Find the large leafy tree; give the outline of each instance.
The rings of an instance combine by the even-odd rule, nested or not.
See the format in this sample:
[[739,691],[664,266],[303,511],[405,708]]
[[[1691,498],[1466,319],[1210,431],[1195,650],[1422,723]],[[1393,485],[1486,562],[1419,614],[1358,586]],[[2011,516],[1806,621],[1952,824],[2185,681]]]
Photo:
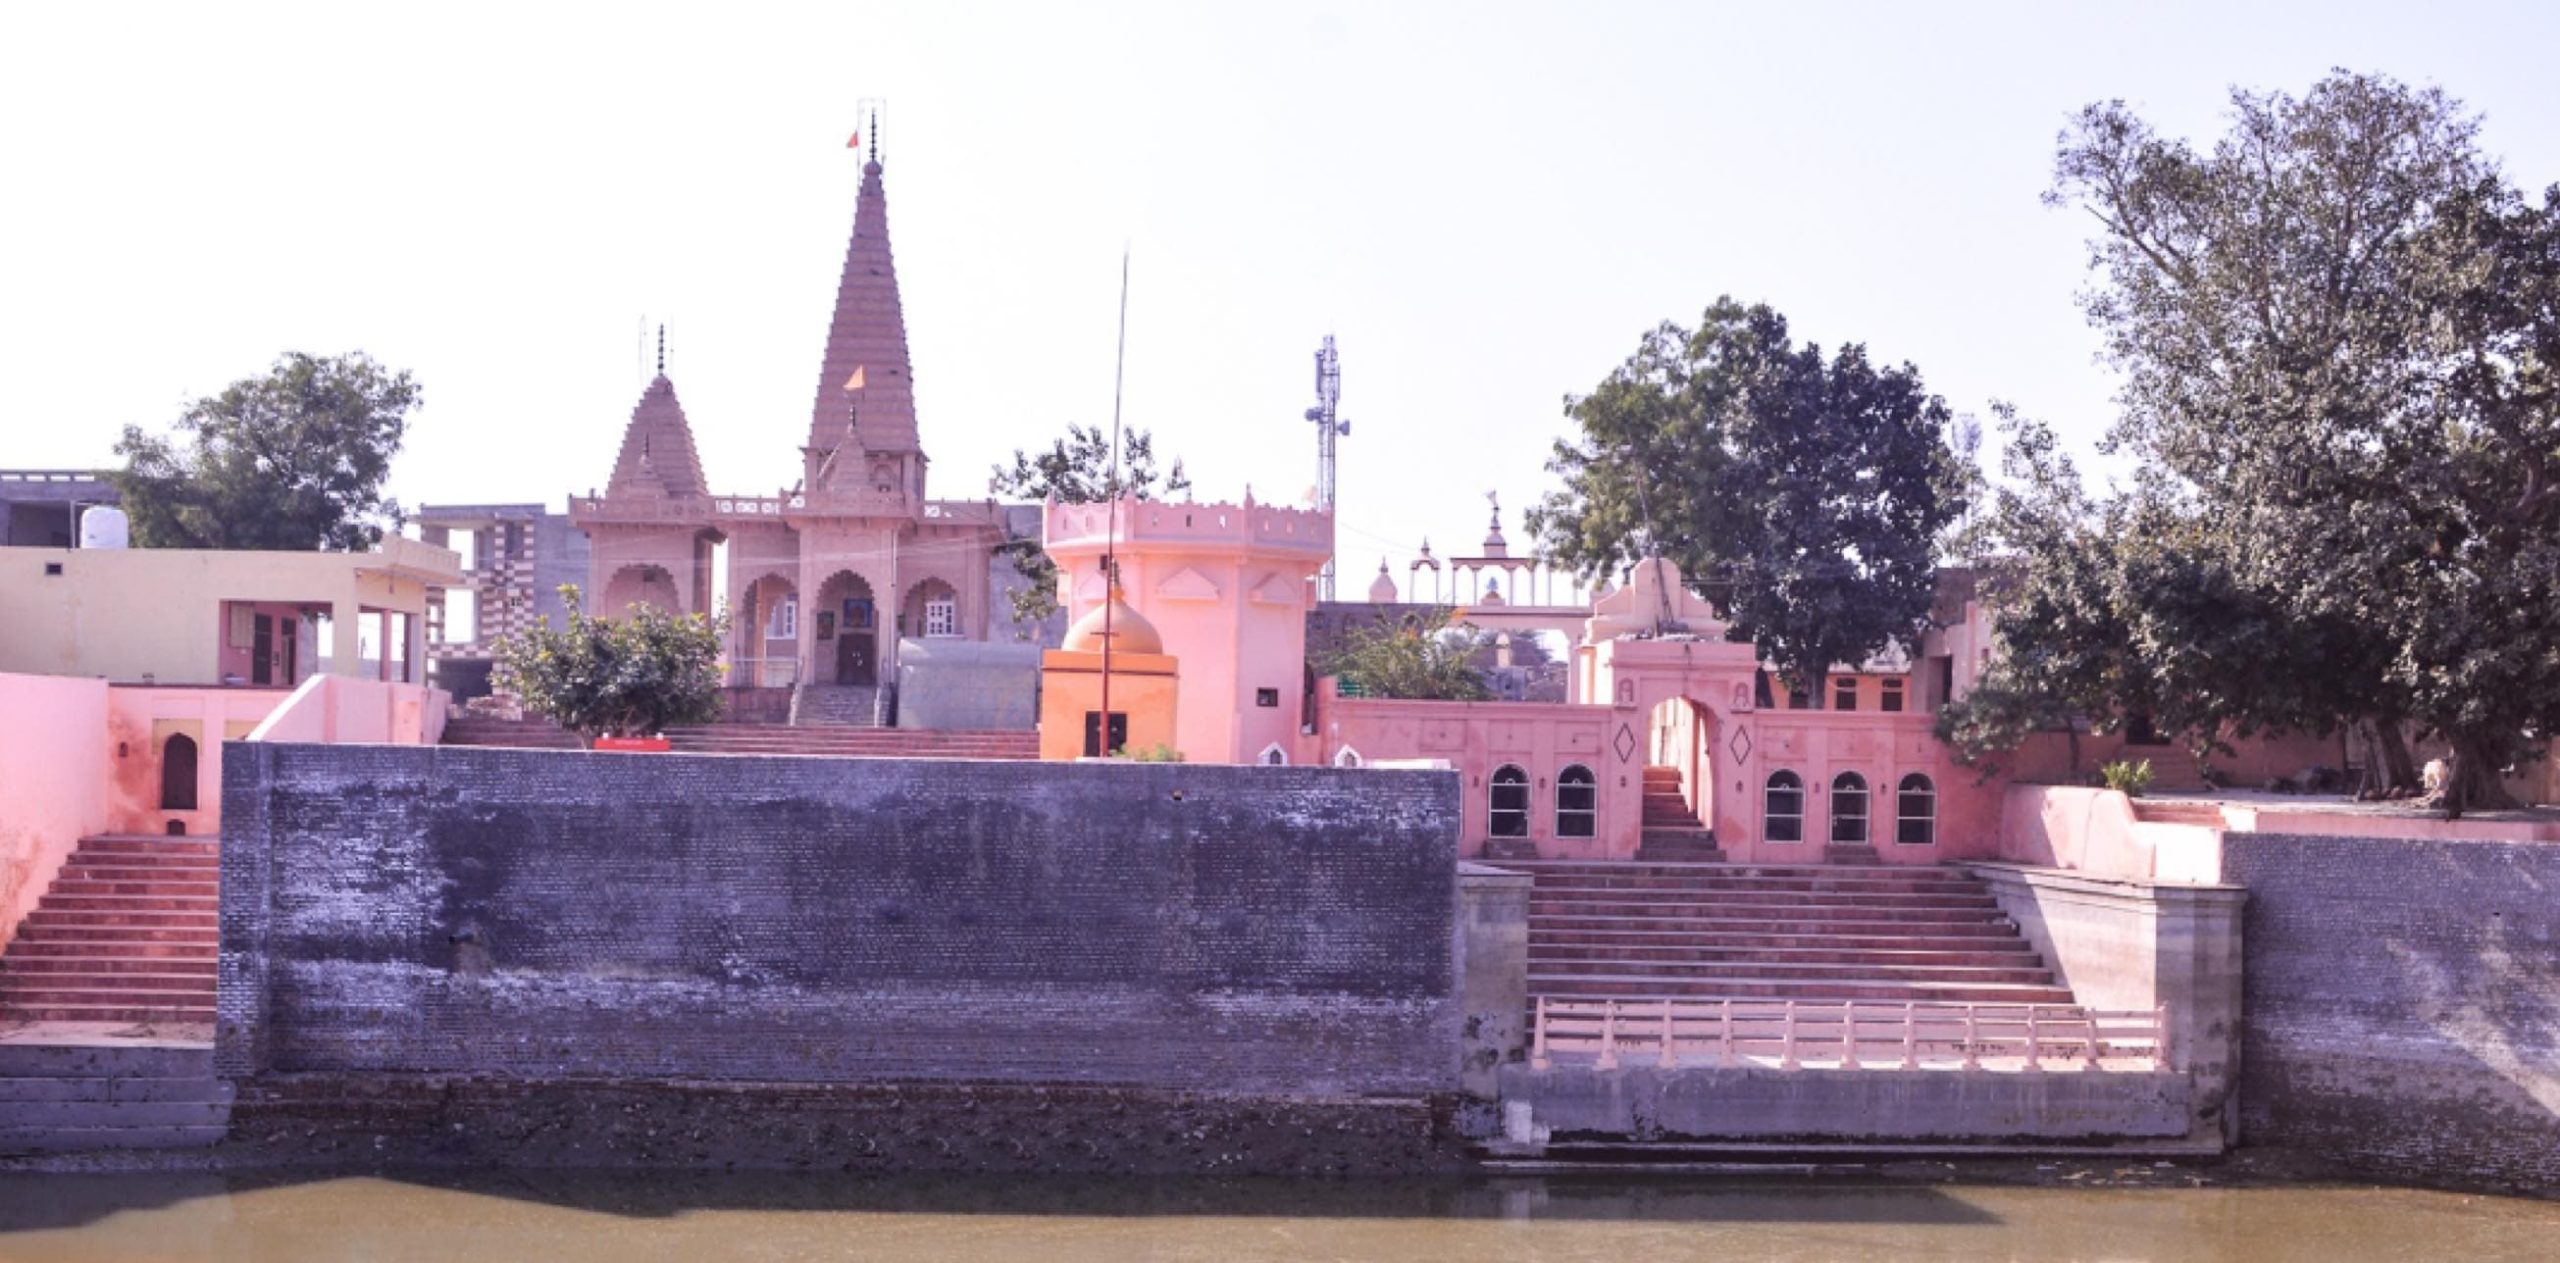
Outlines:
[[2534,205],[2510,187],[2477,147],[2477,120],[2443,92],[2341,71],[2301,95],[2233,93],[2230,132],[2206,151],[2158,135],[2120,101],[2088,107],[2061,137],[2052,201],[2085,209],[2098,226],[2085,307],[2124,383],[2112,443],[2151,471],[2150,499],[2190,525],[2182,541],[2231,584],[2272,606],[2276,625],[2333,637],[2346,649],[2332,662],[2310,700],[2262,692],[2231,706],[2266,722],[2296,722],[2304,709],[2370,713],[2387,735],[2406,721],[2447,738],[2459,756],[2448,808],[2505,803],[2498,775],[2560,719],[2560,401],[2551,375],[2560,332],[2560,234],[2553,195]]
[[1322,668],[1358,695],[1380,698],[1475,701],[1490,700],[1491,694],[1474,660],[1491,641],[1471,624],[1452,625],[1453,612],[1444,608],[1391,621],[1383,616],[1369,624],[1348,629],[1339,647],[1325,659]]
[[1937,542],[1961,511],[1963,475],[1948,446],[1949,412],[1911,366],[1879,367],[1854,343],[1827,354],[1816,344],[1791,344],[1786,320],[1771,308],[1723,298],[1707,309],[1695,331],[1667,323],[1646,335],[1634,355],[1590,393],[1566,403],[1581,436],[1558,443],[1548,466],[1566,482],[1529,515],[1546,556],[1586,576],[1615,572],[1655,550],[1679,565],[1728,618],[1731,630],[1821,705],[1829,669],[1917,639],[1934,598]]
[[[1039,502],[1092,503],[1115,498],[1122,490],[1142,500],[1189,490],[1191,483],[1178,457],[1160,477],[1149,431],[1135,428],[1124,435],[1115,483],[1109,435],[1101,428],[1069,424],[1067,435],[1036,455],[1017,449],[1011,466],[995,465],[989,488],[996,494]],[[1017,621],[1036,622],[1058,611],[1056,566],[1035,540],[1014,540],[1000,546],[1026,581],[1013,595],[1012,604]]]
[[180,415],[173,435],[157,435],[129,425],[115,450],[128,463],[112,475],[139,546],[267,550],[364,549],[380,540],[385,519],[397,519],[398,505],[383,495],[383,485],[422,392],[407,372],[388,370],[361,352],[323,358],[297,352],[278,357],[267,376],[237,381],[217,395],[200,399]]

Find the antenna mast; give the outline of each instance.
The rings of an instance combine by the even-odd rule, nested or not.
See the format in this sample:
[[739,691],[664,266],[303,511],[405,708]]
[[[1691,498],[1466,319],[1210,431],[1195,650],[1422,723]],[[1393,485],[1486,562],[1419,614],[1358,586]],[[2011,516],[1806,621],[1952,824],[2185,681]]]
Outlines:
[[[1327,334],[1315,356],[1317,405],[1305,411],[1305,419],[1317,425],[1319,466],[1316,499],[1317,510],[1330,515],[1336,507],[1337,437],[1349,433],[1349,422],[1339,419],[1340,373],[1334,336]],[[1329,556],[1320,575],[1319,600],[1329,602],[1335,599],[1336,564]]]

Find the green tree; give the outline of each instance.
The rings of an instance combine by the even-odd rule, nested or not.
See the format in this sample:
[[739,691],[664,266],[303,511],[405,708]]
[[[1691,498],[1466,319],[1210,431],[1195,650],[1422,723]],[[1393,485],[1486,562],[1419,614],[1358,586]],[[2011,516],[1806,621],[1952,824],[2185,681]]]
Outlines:
[[[2499,774],[2560,722],[2560,509],[2560,397],[2555,397],[2560,253],[2554,194],[2529,203],[2477,148],[2477,120],[2443,92],[2340,71],[2302,95],[2233,93],[2230,131],[2207,152],[2158,135],[2120,101],[2090,106],[2060,138],[2052,202],[2084,208],[2098,225],[2084,305],[2124,383],[2111,443],[2151,472],[2155,495],[2201,525],[2189,541],[2237,586],[2279,607],[2278,625],[2340,637],[2349,649],[2327,672],[2366,677],[2319,689],[2311,709],[2366,710],[2389,742],[2405,719],[2450,741],[2459,757],[2447,809],[2507,804]],[[2234,706],[2272,723],[2298,719],[2304,703],[2264,694]]]
[[1450,625],[1453,611],[1443,608],[1394,621],[1383,618],[1347,630],[1339,647],[1323,662],[1322,669],[1362,696],[1381,698],[1474,701],[1490,700],[1492,696],[1473,660],[1487,640],[1472,624]]
[[1646,335],[1635,354],[1588,395],[1566,401],[1581,437],[1558,443],[1547,467],[1566,482],[1529,515],[1545,556],[1587,577],[1617,572],[1655,549],[1681,567],[1728,619],[1732,638],[1746,641],[1821,706],[1831,666],[1862,661],[1893,643],[1915,643],[1934,600],[1937,542],[1961,511],[1964,473],[1947,445],[1950,413],[1910,366],[1877,368],[1857,344],[1826,355],[1818,345],[1791,346],[1786,321],[1776,311],[1723,298],[1709,308],[1695,332],[1667,323]]
[[722,698],[719,662],[725,621],[702,615],[678,615],[648,604],[634,604],[624,618],[608,619],[584,614],[576,586],[562,585],[567,627],[554,629],[546,620],[517,630],[498,645],[494,682],[499,689],[519,696],[528,710],[544,714],[591,745],[598,736],[650,736],[672,725],[712,722],[719,716]]
[[[1178,457],[1159,480],[1149,430],[1133,429],[1124,434],[1117,484],[1113,480],[1109,434],[1101,428],[1069,424],[1067,436],[1035,456],[1017,448],[1011,467],[994,466],[989,487],[993,494],[1037,502],[1092,503],[1114,498],[1120,487],[1141,500],[1187,491],[1192,485]],[[1026,582],[1011,598],[1016,620],[1035,623],[1058,611],[1056,566],[1035,539],[1020,539],[999,546]]]
[[422,392],[407,372],[387,370],[361,352],[325,358],[296,352],[279,357],[266,377],[238,380],[218,395],[200,399],[180,415],[173,435],[156,435],[128,425],[114,451],[128,463],[112,475],[138,546],[267,550],[364,550],[380,540],[385,518],[396,519],[399,505],[383,496],[383,485]]

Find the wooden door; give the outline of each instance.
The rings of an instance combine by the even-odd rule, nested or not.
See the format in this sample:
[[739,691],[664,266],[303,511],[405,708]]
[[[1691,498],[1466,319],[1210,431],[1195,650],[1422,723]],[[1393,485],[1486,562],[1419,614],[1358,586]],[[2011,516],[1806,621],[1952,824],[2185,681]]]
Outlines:
[[876,683],[873,634],[867,631],[840,630],[837,640],[836,683],[844,685],[870,686]]
[[268,686],[274,682],[272,655],[274,651],[274,619],[270,615],[261,613],[254,616],[251,674],[251,684],[261,686]]

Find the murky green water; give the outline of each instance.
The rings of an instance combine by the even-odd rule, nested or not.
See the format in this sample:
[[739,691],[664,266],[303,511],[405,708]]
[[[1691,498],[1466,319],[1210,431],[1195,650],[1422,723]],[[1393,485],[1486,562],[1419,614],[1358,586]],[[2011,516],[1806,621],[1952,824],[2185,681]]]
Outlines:
[[548,1260],[617,1263],[654,1259],[903,1259],[1129,1263],[1145,1260],[1601,1260],[1623,1263],[1697,1259],[1892,1260],[2090,1259],[2133,1260],[2549,1259],[2560,1256],[2560,1204],[2402,1190],[2347,1188],[2060,1188],[1824,1182],[1768,1177],[1612,1177],[1364,1182],[910,1179],[528,1173],[383,1177],[267,1175],[0,1175],[0,1258],[19,1263],[59,1260]]

